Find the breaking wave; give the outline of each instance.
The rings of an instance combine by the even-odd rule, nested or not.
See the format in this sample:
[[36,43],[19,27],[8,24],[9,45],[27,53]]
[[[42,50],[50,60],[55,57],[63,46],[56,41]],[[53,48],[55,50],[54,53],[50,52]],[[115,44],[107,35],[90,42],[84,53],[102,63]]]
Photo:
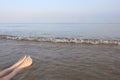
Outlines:
[[116,45],[120,45],[120,40],[109,40],[95,39],[83,39],[71,38],[67,38],[53,37],[54,38],[50,37],[25,37],[19,36],[5,35],[0,35],[0,39],[16,40],[20,40],[31,41],[38,41],[42,42],[40,41],[45,42],[54,42],[67,43],[73,43],[86,44],[92,44],[96,45],[101,44],[107,44]]

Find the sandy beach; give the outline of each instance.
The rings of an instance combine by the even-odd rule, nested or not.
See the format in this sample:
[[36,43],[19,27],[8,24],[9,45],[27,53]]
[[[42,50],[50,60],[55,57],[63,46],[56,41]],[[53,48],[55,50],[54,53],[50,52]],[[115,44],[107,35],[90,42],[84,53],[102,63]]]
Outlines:
[[0,39],[0,70],[2,70],[8,67],[16,62],[20,58],[25,55],[30,55],[33,59],[33,65],[30,67],[26,69],[13,78],[13,80],[119,80],[120,78],[120,46],[114,45],[87,45],[83,44],[65,43],[57,43],[45,42],[25,41],[10,40]]

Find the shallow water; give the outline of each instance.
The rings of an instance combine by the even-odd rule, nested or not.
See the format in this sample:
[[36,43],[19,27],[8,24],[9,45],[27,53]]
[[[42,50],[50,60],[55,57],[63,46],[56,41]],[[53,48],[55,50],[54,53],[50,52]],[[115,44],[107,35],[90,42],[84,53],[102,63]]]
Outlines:
[[119,80],[120,78],[120,46],[114,45],[87,45],[83,44],[65,43],[58,43],[42,42],[28,41],[24,41],[10,40],[0,39],[0,70],[2,70],[8,67],[16,62],[21,57],[27,54],[28,55],[30,55],[33,59],[33,65],[30,67],[26,69],[19,74],[12,79],[14,80]]

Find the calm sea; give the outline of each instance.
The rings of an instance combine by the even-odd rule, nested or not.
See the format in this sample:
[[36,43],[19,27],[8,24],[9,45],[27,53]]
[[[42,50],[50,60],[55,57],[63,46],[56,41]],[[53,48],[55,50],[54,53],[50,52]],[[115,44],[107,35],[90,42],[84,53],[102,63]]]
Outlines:
[[14,35],[25,36],[31,36],[46,37],[65,37],[80,38],[98,38],[102,39],[100,38],[111,39],[119,39],[120,37],[120,24],[0,24],[0,34]]
[[[32,57],[33,61],[33,65],[27,69],[17,75],[12,79],[15,80],[120,80],[120,28],[120,24],[0,24],[0,71],[4,70],[5,69],[19,60],[22,56],[26,55],[30,55]],[[99,45],[88,45],[90,44],[101,44]],[[111,44],[109,45],[100,45],[102,44]],[[110,45],[112,44],[119,44],[117,45]],[[84,43],[82,44],[76,44],[78,43]],[[60,42],[64,42],[65,43],[60,43]],[[44,41],[46,42],[41,42]],[[88,44],[83,44],[86,43]]]
[[[120,40],[120,24],[102,24],[98,23],[94,24],[91,23],[87,24],[83,23],[85,24],[77,24],[79,23],[75,24],[69,23],[70,24],[64,23],[50,23],[44,24],[46,23],[42,24],[31,24],[23,23],[25,24],[21,23],[23,24],[13,23],[15,24],[0,24],[0,35],[8,35],[13,36],[26,37],[30,37],[34,38],[32,37],[39,38],[37,37],[51,38],[49,39],[54,38],[62,38],[60,39],[64,38],[64,40],[63,43],[64,41],[68,42],[65,40],[66,38],[70,40],[71,39],[84,39],[91,40],[92,38],[92,41],[97,39],[98,40]],[[101,42],[99,41],[100,42],[95,42],[97,43]],[[73,41],[71,42],[76,42],[74,41]]]

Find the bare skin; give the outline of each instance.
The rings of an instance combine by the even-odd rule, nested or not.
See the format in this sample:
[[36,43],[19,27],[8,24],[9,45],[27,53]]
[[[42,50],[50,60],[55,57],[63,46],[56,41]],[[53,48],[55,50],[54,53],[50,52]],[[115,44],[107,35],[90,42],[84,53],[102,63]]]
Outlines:
[[0,72],[0,78],[1,76],[0,80],[10,80],[12,78],[23,69],[30,66],[32,63],[32,59],[29,55],[28,57],[25,56],[22,58],[16,63],[10,67]]

